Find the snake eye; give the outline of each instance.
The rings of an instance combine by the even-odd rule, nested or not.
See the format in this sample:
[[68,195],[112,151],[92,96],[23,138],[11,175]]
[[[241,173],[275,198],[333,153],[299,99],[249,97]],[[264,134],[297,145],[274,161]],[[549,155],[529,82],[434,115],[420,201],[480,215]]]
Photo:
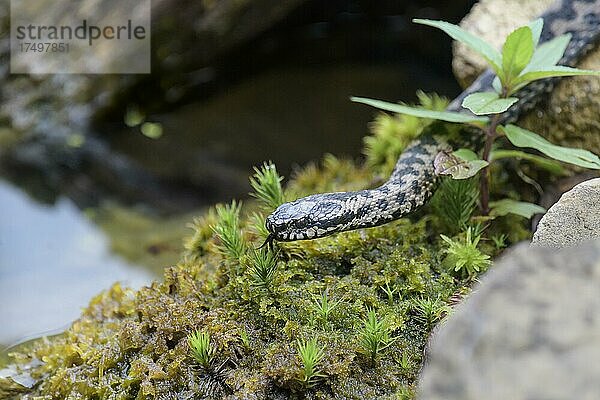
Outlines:
[[303,217],[298,219],[293,222],[293,226],[296,228],[301,229],[305,227],[307,223],[308,218],[307,217]]

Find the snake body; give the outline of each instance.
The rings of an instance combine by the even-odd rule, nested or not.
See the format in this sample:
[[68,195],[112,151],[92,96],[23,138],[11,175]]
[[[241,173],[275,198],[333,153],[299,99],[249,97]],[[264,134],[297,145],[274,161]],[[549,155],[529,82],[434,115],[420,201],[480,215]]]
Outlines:
[[[266,227],[270,233],[268,240],[287,241],[313,239],[344,231],[381,225],[397,219],[414,211],[427,202],[437,187],[438,178],[434,171],[434,159],[439,152],[448,149],[449,145],[436,131],[437,124],[433,124],[401,154],[389,179],[382,185],[374,189],[346,192],[316,194],[280,205],[266,220]],[[544,20],[544,29],[539,43],[569,32],[572,38],[559,65],[572,65],[595,46],[600,37],[600,0],[561,0],[556,3],[541,16]],[[521,90],[516,96],[521,100],[501,117],[503,123],[515,120],[519,115],[535,106],[544,93],[551,91],[555,82],[554,78],[534,82]],[[474,92],[491,90],[495,75],[488,69],[474,83],[449,104],[447,111],[468,112],[460,106],[464,98]]]

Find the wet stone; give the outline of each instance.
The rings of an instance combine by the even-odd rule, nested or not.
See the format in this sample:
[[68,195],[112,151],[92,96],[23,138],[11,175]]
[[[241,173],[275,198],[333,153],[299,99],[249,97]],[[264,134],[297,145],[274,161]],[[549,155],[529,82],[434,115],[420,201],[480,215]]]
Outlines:
[[418,398],[422,400],[464,400],[575,399],[597,399],[600,392],[600,365],[597,361],[600,356],[600,297],[597,292],[600,285],[600,240],[574,248],[563,249],[559,252],[541,248],[531,248],[523,243],[500,260],[472,293],[433,337],[428,361],[422,373]]

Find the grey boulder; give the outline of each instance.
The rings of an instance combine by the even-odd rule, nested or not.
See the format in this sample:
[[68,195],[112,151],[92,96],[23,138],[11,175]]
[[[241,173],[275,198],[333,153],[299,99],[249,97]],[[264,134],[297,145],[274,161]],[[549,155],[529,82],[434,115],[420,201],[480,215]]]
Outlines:
[[551,207],[540,221],[537,230],[533,236],[532,245],[537,246],[559,248],[570,246],[593,239],[600,238],[600,177],[580,183],[571,190],[563,194],[559,201]]
[[600,399],[600,240],[577,247],[556,251],[519,245],[493,267],[474,292],[439,329],[432,339],[429,357],[421,376],[418,398],[424,400],[461,400],[578,399]]

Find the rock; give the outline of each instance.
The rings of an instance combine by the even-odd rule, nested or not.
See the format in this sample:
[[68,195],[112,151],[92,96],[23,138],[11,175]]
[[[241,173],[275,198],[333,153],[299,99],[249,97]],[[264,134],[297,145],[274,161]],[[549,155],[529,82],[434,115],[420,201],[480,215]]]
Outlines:
[[[119,106],[124,102],[137,100],[128,98],[134,92],[138,102],[145,98],[149,103],[162,101],[168,104],[177,101],[203,80],[210,80],[213,73],[211,63],[252,39],[281,20],[301,5],[306,0],[232,0],[210,1],[180,0],[160,0],[152,2],[152,79],[145,75],[119,75],[111,74],[89,75],[51,75],[34,78],[30,76],[12,76],[6,67],[0,67],[0,78],[2,85],[0,92],[3,104],[0,108],[0,117],[7,118],[16,128],[23,129],[39,124],[39,117],[45,115],[38,103],[48,104],[52,113],[68,106],[76,110],[69,110],[64,117],[67,123],[86,121],[91,117],[96,117],[108,108]],[[90,14],[96,15],[104,13],[102,3],[92,0],[84,0],[79,4],[80,9],[93,10]],[[8,27],[9,4],[8,0],[0,0],[0,27]],[[59,4],[53,12],[57,14],[72,12],[70,4]],[[1,43],[0,48],[0,58],[8,59],[9,43]],[[140,85],[146,87],[147,93],[140,89]]]
[[[174,104],[203,82],[212,79],[212,64],[280,21],[307,0],[233,0],[211,1],[179,0],[158,0],[152,2],[152,75],[110,74],[49,74],[37,75],[9,74],[9,59],[10,43],[6,40],[0,42],[0,98],[0,125],[8,127],[8,145],[0,146],[0,169],[4,175],[18,169],[16,181],[23,180],[21,172],[37,177],[49,188],[53,197],[59,192],[75,192],[75,201],[83,206],[95,203],[100,192],[117,193],[127,201],[146,203],[168,211],[187,209],[198,204],[197,198],[203,197],[204,188],[183,189],[177,193],[176,185],[146,169],[126,154],[115,151],[99,133],[95,124],[107,114],[116,113],[109,121],[119,120],[128,104],[141,104],[150,109],[157,104]],[[0,0],[0,30],[9,33],[10,1]],[[82,0],[79,5],[80,9],[93,10],[90,14],[102,16],[104,3],[93,0]],[[71,3],[60,3],[51,11],[56,15],[72,14]]]
[[565,249],[558,253],[539,248],[529,248],[525,245],[520,245],[495,265],[471,296],[466,299],[432,339],[430,358],[422,373],[418,398],[422,400],[461,400],[577,399],[597,399],[600,395],[600,365],[597,361],[600,357],[600,297],[597,292],[600,285],[600,240],[575,248]]
[[[600,153],[600,124],[597,113],[600,108],[600,78],[588,77],[563,78],[549,96],[534,111],[529,113],[519,121],[520,126],[541,134],[554,143],[574,147],[583,148]],[[529,22],[542,13],[555,0],[481,0],[461,22],[462,27],[500,48],[504,39],[512,30]],[[468,86],[483,70],[486,64],[481,57],[461,44],[455,44],[453,66],[454,72],[461,85]],[[600,49],[596,48],[580,61],[579,68],[600,70]]]
[[596,178],[581,183],[563,195],[558,202],[551,207],[541,220],[533,237],[532,245],[557,248],[572,246],[585,241],[600,238],[600,178]]
[[[225,0],[219,1],[169,0],[152,1],[152,75],[129,75],[107,74],[94,75],[80,74],[30,76],[9,74],[8,62],[0,66],[0,100],[0,120],[5,120],[15,129],[25,132],[34,130],[39,134],[62,136],[85,131],[90,120],[130,102],[148,105],[174,103],[203,81],[210,80],[212,76],[212,63],[255,37],[278,22],[301,5],[306,0]],[[92,0],[83,0],[79,8],[89,10],[92,15],[103,14],[102,3]],[[9,21],[9,0],[0,0],[0,28],[7,28]],[[73,12],[70,3],[57,5],[53,12],[57,15]],[[10,47],[7,40],[0,44],[0,59],[8,60]]]

